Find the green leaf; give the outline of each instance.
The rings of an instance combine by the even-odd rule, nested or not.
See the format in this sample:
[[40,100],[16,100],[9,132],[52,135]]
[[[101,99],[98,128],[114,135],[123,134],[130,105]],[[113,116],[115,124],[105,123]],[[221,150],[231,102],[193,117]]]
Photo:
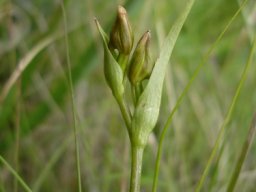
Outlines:
[[22,187],[23,187],[26,192],[32,192],[32,190],[30,188],[24,181],[21,177],[11,166],[0,154],[0,162],[4,164],[7,168],[20,183]]
[[244,165],[245,160],[250,148],[252,145],[256,131],[256,112],[253,117],[249,131],[248,131],[246,140],[244,142],[235,166],[235,168],[233,171],[230,181],[228,185],[227,192],[233,192],[238,181],[239,176],[242,169],[243,163]]
[[140,97],[138,103],[137,107],[136,107],[134,116],[132,120],[132,130],[134,133],[135,138],[134,141],[138,145],[145,145],[147,141],[148,136],[155,126],[158,118],[161,100],[162,91],[165,73],[166,71],[167,65],[171,55],[177,39],[183,25],[192,7],[194,0],[189,0],[184,10],[180,16],[176,21],[172,27],[168,35],[165,40],[160,52],[160,56],[157,60],[154,68],[148,83],[144,91]]
[[102,28],[97,20],[95,19],[96,24],[102,38],[104,47],[104,72],[106,80],[108,84],[111,89],[114,96],[115,97],[118,99],[120,99],[124,92],[123,79],[123,74],[122,70],[120,66],[115,59],[112,54],[108,47],[108,37]]

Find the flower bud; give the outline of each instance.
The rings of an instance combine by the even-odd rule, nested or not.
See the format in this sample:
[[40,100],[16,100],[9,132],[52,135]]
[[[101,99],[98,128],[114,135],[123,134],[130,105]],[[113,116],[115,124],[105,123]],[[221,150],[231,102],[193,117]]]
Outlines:
[[123,79],[123,73],[121,68],[115,59],[113,55],[108,47],[107,42],[108,42],[108,38],[106,34],[101,27],[97,20],[95,20],[98,30],[102,38],[104,47],[104,72],[106,80],[108,84],[111,89],[114,96],[115,97],[119,100],[122,96],[124,92]]
[[109,47],[113,49],[116,49],[120,52],[118,53],[122,53],[128,56],[132,49],[134,37],[133,34],[132,29],[129,22],[127,13],[124,7],[120,6],[118,6],[118,11],[115,23],[113,27],[111,32],[110,37]]
[[128,75],[130,82],[134,85],[139,82],[150,76],[153,66],[154,65],[150,64],[149,51],[148,52],[150,39],[151,36],[149,31],[147,31],[141,38],[139,41],[135,50],[132,57]]

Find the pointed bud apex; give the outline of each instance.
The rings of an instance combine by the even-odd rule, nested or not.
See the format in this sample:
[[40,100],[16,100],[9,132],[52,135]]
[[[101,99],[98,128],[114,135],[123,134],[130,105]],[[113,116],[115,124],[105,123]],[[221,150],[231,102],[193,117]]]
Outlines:
[[120,6],[118,6],[118,11],[116,20],[111,32],[110,37],[109,47],[115,49],[116,49],[121,53],[128,55],[131,52],[133,44],[134,37],[133,34],[132,29],[129,22],[127,13],[124,7]]
[[134,85],[137,83],[150,76],[153,67],[154,66],[150,65],[149,51],[148,52],[150,39],[151,36],[149,31],[147,31],[141,38],[139,41],[135,50],[132,57],[130,66],[129,71],[129,78],[130,82]]

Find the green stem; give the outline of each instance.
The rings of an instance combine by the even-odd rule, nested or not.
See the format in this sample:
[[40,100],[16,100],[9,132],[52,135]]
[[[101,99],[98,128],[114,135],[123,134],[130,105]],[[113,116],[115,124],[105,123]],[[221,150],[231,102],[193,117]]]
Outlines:
[[70,55],[68,38],[67,33],[68,35],[67,24],[67,18],[65,10],[65,8],[63,0],[61,2],[61,7],[63,16],[64,24],[65,37],[66,53],[67,58],[68,74],[68,86],[70,93],[71,98],[71,102],[73,126],[73,130],[75,146],[76,165],[78,182],[78,191],[81,192],[82,192],[81,171],[80,164],[80,163],[79,140],[78,142],[77,129],[78,129],[77,124],[77,118],[75,112],[75,100],[72,76],[71,69],[71,62]]
[[135,86],[136,102],[136,104],[142,92],[141,85],[140,83],[137,83]]
[[20,183],[23,187],[26,192],[32,192],[32,191],[29,187],[18,174],[5,159],[0,155],[0,162],[2,162],[15,177]]
[[255,113],[248,133],[247,136],[246,140],[245,140],[241,151],[234,170],[230,181],[227,190],[227,192],[233,192],[237,183],[237,181],[246,157],[251,146],[253,141],[256,130],[256,113]]
[[130,112],[125,105],[124,100],[123,98],[116,98],[117,101],[122,114],[124,120],[128,131],[129,137],[131,140],[131,116]]
[[136,95],[135,86],[131,84],[131,90],[132,100],[135,107],[137,102]]
[[132,146],[131,149],[132,160],[131,165],[131,169],[130,186],[130,192],[140,192],[140,182],[141,178],[142,162],[143,157],[144,147]]
[[128,56],[121,53],[118,55],[117,61],[121,67],[123,72],[125,72],[128,60]]
[[143,87],[141,82],[134,85],[131,85],[132,93],[132,97],[134,105],[135,107],[137,104],[137,100],[138,102],[139,98],[143,91]]

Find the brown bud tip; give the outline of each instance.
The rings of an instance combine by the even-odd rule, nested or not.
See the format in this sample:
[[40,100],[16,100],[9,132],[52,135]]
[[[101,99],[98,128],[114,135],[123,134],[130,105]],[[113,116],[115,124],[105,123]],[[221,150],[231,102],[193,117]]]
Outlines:
[[132,29],[130,25],[127,13],[124,7],[120,6],[118,6],[117,15],[115,23],[113,27],[112,28],[110,35],[110,39],[109,46],[114,49],[117,49],[119,52],[124,54],[127,55],[131,52],[133,44],[133,40],[134,38]]
[[120,5],[118,7],[118,14],[119,16],[126,15],[127,15],[127,13],[125,9],[125,8]]
[[149,30],[145,32],[139,41],[137,47],[139,46],[142,47],[148,48],[151,37],[151,34]]

